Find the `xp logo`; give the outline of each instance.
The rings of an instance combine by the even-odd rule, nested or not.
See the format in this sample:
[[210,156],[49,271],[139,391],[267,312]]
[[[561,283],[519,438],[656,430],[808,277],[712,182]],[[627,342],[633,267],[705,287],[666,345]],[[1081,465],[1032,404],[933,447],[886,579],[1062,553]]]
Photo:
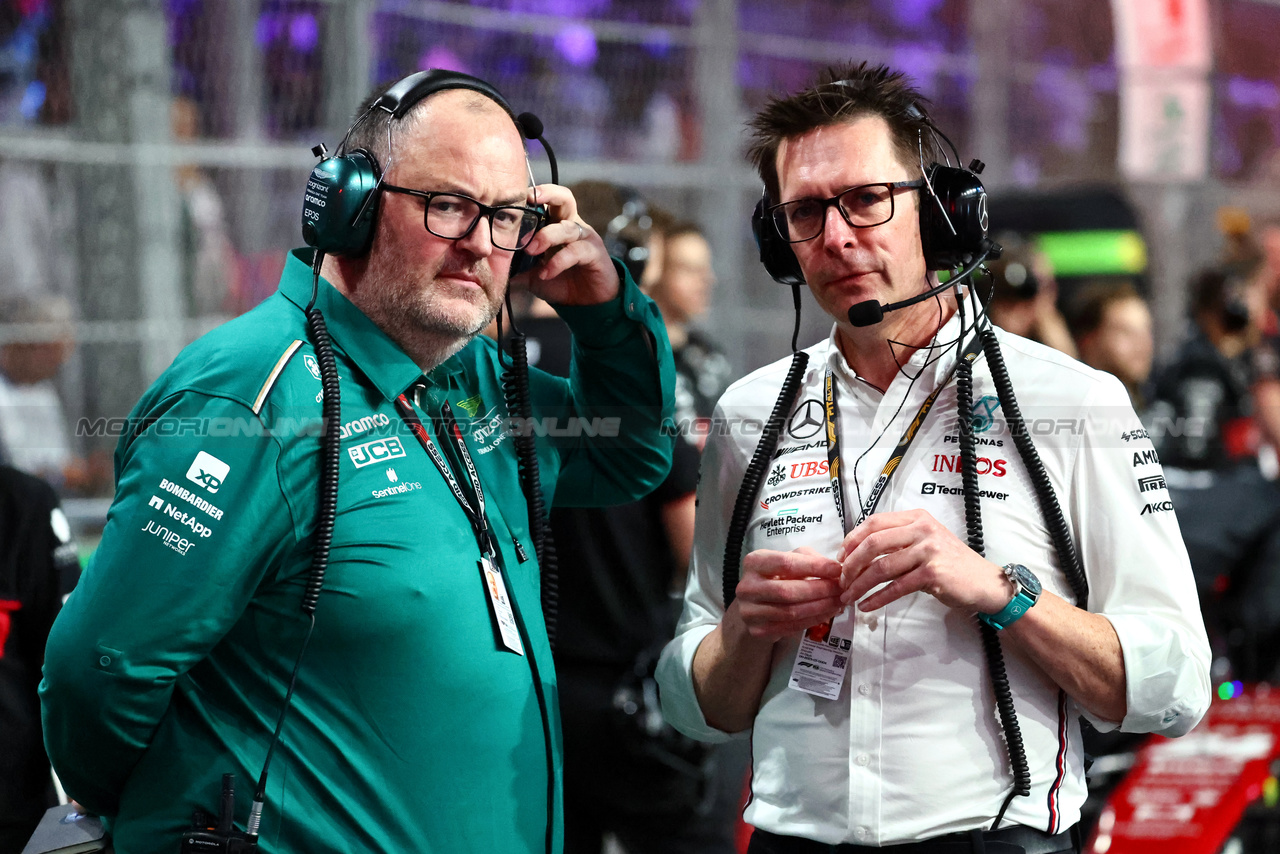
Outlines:
[[991,395],[986,395],[974,403],[971,412],[971,420],[974,433],[982,433],[991,428],[994,422],[994,415],[1000,404],[998,397]]
[[349,448],[348,452],[354,464],[358,468],[392,459],[407,456],[398,438],[391,437],[384,439],[373,441]]
[[792,415],[788,425],[788,432],[793,438],[803,440],[815,435],[823,428],[823,406],[820,400],[812,398],[803,402]]
[[211,493],[217,493],[224,480],[229,472],[229,465],[201,450],[195,458],[186,474],[188,479],[202,486]]
[[316,359],[312,354],[305,354],[303,358],[304,364],[316,380],[321,379],[321,373],[320,368]]

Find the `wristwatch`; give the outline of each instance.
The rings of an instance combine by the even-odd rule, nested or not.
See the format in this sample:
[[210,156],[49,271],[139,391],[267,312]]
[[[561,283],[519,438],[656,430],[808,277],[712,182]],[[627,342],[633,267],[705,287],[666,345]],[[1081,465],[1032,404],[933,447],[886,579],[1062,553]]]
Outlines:
[[980,620],[998,630],[1004,629],[1023,616],[1038,600],[1042,591],[1042,586],[1035,574],[1021,564],[1011,563],[1003,567],[1006,577],[1014,584],[1015,594],[1009,603],[999,612],[995,614],[977,613]]

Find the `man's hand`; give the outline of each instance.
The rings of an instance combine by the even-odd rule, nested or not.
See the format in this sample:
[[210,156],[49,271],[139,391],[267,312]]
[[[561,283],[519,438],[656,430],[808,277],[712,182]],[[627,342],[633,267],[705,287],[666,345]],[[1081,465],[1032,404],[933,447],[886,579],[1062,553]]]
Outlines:
[[750,553],[743,559],[742,576],[736,589],[736,598],[729,610],[737,610],[739,618],[752,638],[772,642],[799,633],[812,626],[830,620],[844,610],[845,605],[841,600],[841,564],[806,547],[790,552],[759,550]]
[[694,656],[692,678],[694,690],[707,723],[726,732],[741,732],[752,725],[770,674],[774,643],[834,617],[846,607],[840,600],[840,564],[804,547],[791,552],[756,550],[745,557],[735,599],[716,628],[703,639]]
[[997,613],[1007,605],[1015,590],[999,566],[981,557],[925,510],[875,513],[846,536],[838,557],[842,567],[841,584],[845,589],[840,599],[845,604],[857,602],[877,585],[888,582],[886,586],[859,603],[859,610],[866,611],[880,608],[912,592],[924,591],[951,608],[967,612]]
[[593,305],[609,301],[618,295],[620,288],[619,277],[599,235],[579,217],[575,198],[566,187],[544,183],[530,189],[528,204],[543,204],[547,208],[549,224],[539,230],[525,250],[529,255],[542,255],[540,262],[529,272],[516,278],[534,295],[552,304],[571,305]]

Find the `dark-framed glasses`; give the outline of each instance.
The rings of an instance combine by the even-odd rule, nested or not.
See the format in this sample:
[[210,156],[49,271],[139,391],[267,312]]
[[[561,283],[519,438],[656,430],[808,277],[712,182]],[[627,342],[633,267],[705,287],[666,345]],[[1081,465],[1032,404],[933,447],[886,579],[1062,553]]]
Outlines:
[[515,205],[489,206],[469,197],[454,193],[414,190],[384,183],[383,190],[419,197],[425,200],[424,225],[428,232],[440,238],[455,240],[467,237],[482,218],[488,218],[493,246],[510,251],[520,250],[527,246],[543,221],[544,214],[533,208]]
[[856,228],[868,228],[883,224],[892,219],[895,210],[894,197],[898,189],[915,189],[925,186],[922,178],[910,181],[884,182],[861,185],[848,189],[833,197],[825,199],[804,198],[776,205],[769,209],[775,226],[781,238],[792,243],[803,242],[816,238],[823,232],[828,207],[835,206],[849,226]]

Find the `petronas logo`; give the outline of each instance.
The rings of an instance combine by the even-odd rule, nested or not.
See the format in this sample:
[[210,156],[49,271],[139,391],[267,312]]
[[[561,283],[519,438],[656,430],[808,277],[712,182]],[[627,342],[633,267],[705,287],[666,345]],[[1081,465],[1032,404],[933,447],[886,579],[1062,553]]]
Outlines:
[[471,418],[475,417],[483,405],[482,397],[477,395],[458,402],[458,406]]

